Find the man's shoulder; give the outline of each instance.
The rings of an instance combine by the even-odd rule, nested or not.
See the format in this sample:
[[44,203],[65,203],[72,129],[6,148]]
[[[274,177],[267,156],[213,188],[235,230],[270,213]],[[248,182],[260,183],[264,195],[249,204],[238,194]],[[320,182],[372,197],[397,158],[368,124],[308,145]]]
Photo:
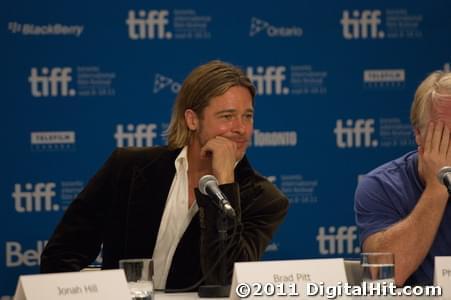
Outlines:
[[388,162],[374,169],[360,178],[359,183],[357,187],[355,196],[357,200],[367,201],[372,196],[380,198],[384,195],[390,195],[390,197],[397,195],[401,198],[408,198],[412,195],[416,195],[421,188],[421,184],[419,178],[417,168],[417,151],[413,151],[405,154],[398,158]]
[[111,156],[114,160],[118,164],[131,167],[132,166],[138,167],[146,165],[156,160],[161,159],[171,159],[173,156],[176,157],[180,151],[180,149],[172,150],[165,146],[156,146],[154,147],[138,147],[116,148]]
[[392,177],[404,176],[411,173],[416,171],[417,159],[417,151],[411,151],[395,159],[385,163],[379,166],[367,173],[365,177],[381,178]]

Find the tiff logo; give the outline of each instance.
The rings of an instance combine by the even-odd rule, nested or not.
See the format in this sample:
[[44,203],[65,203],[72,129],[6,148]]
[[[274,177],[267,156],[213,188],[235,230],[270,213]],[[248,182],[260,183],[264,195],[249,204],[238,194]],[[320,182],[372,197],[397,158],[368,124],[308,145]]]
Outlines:
[[319,253],[323,255],[342,254],[352,254],[361,252],[359,246],[354,247],[354,243],[357,239],[357,226],[341,226],[337,228],[331,225],[328,229],[327,234],[325,227],[319,227],[318,232],[316,239],[318,242],[319,249]]
[[169,14],[168,10],[151,10],[147,11],[143,10],[139,10],[137,13],[133,10],[128,11],[128,17],[126,23],[128,26],[128,32],[129,38],[133,40],[152,39],[172,39],[172,32],[167,31],[166,27],[169,23],[168,18]]
[[[118,124],[116,127],[116,132],[114,135],[116,142],[117,147],[149,147],[154,145],[154,140],[157,136],[156,130],[157,126],[156,124],[139,124],[135,125],[131,124],[126,125]],[[124,130],[126,126],[126,131]]]
[[336,126],[334,130],[336,137],[336,143],[338,148],[367,147],[378,147],[378,141],[372,139],[372,135],[375,131],[374,127],[375,119],[358,119],[354,122],[353,120],[349,119],[345,121],[345,127],[343,120],[340,119],[336,121]]
[[286,66],[269,66],[265,67],[259,66],[255,68],[253,67],[247,67],[246,71],[247,75],[256,87],[257,93],[259,95],[273,95],[271,94],[280,95],[286,95],[290,92],[288,87],[284,87],[283,83],[285,82],[286,78],[285,71],[286,73]]
[[357,10],[352,11],[352,17],[350,11],[344,10],[342,13],[342,19],[339,21],[342,25],[342,34],[345,39],[365,39],[369,38],[374,39],[383,39],[385,35],[384,31],[379,30],[379,26],[381,23],[381,10],[365,10],[361,11]]
[[30,83],[31,87],[31,93],[33,97],[64,96],[75,96],[76,92],[75,90],[69,88],[69,84],[72,80],[71,73],[73,68],[67,67],[62,68],[58,67],[52,68],[42,67],[39,75],[38,68],[32,68],[31,73],[28,79]]
[[35,183],[37,184],[26,183],[24,191],[22,184],[15,184],[14,189],[12,196],[15,206],[15,210],[20,213],[28,212],[55,211],[59,211],[60,208],[58,204],[53,204],[53,199],[56,195],[55,190],[56,185],[54,182],[42,183]]

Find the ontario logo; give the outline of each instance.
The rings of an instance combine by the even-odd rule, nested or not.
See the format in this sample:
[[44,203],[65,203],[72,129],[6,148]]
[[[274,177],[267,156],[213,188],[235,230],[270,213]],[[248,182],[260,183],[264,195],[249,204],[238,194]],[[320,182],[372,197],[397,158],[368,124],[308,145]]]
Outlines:
[[303,36],[303,28],[296,26],[291,26],[287,27],[283,26],[275,26],[264,20],[256,17],[252,17],[251,20],[249,36],[253,37],[262,32],[266,33],[267,36],[273,38],[299,38]]
[[172,93],[177,94],[181,88],[181,84],[173,79],[164,75],[157,73],[155,75],[153,93],[156,94],[163,90],[165,90],[169,89]]

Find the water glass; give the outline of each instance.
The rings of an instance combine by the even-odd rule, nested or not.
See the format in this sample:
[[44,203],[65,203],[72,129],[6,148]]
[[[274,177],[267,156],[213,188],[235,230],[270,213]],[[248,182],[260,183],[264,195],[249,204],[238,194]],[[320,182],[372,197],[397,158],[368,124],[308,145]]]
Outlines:
[[133,300],[154,300],[153,275],[153,263],[152,259],[124,259],[119,261],[119,267],[124,270],[128,286]]
[[394,283],[395,267],[394,261],[394,257],[393,253],[381,252],[367,253],[361,253],[361,264],[363,271],[362,282],[381,282]]

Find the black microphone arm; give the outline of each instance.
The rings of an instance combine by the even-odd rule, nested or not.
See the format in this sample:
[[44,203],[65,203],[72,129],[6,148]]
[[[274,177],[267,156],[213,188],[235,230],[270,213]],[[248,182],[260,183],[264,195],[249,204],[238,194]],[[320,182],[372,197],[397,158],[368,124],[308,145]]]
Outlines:
[[450,196],[451,194],[451,166],[446,166],[442,168],[441,168],[438,173],[437,176],[438,180],[447,187],[447,189]]
[[231,218],[235,218],[236,214],[234,209],[231,205],[226,196],[219,188],[217,178],[212,175],[205,175],[199,179],[199,189],[201,193],[212,198],[216,200],[218,206],[227,216]]

